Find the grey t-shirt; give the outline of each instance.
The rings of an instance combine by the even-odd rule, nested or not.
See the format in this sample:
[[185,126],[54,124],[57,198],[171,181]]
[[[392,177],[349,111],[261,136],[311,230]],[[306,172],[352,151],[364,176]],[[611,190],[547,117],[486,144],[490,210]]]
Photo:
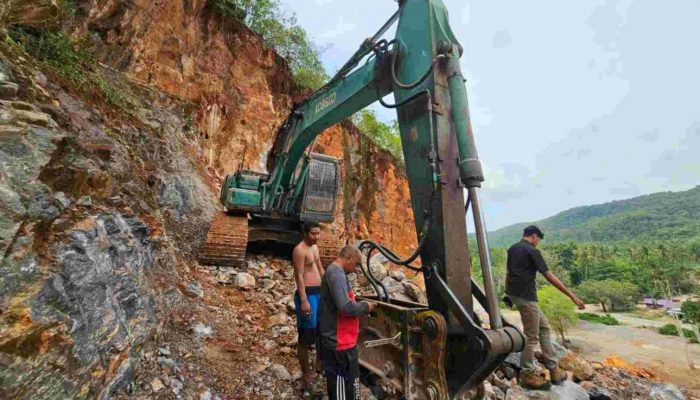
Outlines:
[[327,268],[322,281],[320,291],[320,330],[321,344],[330,350],[339,351],[350,349],[355,346],[359,331],[359,316],[367,313],[369,309],[367,302],[355,302],[355,297],[346,274],[341,267],[335,264],[331,264]]

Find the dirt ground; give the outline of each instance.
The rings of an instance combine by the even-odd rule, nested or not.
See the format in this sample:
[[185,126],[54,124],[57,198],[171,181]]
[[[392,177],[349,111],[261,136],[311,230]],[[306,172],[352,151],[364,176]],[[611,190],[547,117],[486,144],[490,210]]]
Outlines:
[[[580,321],[568,334],[572,346],[588,360],[602,362],[609,357],[618,356],[623,360],[637,367],[647,369],[653,373],[654,379],[671,383],[684,387],[700,395],[700,344],[688,344],[691,357],[694,361],[696,369],[689,369],[683,341],[678,337],[660,335],[652,328],[640,328],[621,319],[623,325],[611,326]],[[514,311],[505,311],[504,316],[508,321],[518,326],[522,326],[518,313]],[[648,326],[653,325],[653,321],[649,321]]]

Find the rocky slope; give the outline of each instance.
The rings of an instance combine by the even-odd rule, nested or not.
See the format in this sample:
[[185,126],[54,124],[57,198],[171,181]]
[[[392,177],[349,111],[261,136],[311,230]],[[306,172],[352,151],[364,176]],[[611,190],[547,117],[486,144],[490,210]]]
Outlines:
[[[62,27],[76,38],[90,41],[95,63],[71,77],[25,52],[22,46],[5,37],[0,45],[0,346],[0,398],[37,399],[95,398],[274,399],[295,397],[297,369],[294,353],[295,336],[289,303],[294,283],[287,261],[254,255],[242,269],[222,271],[200,267],[195,260],[198,246],[217,207],[216,195],[221,176],[241,165],[263,171],[274,131],[299,93],[291,85],[285,61],[265,47],[261,39],[234,20],[224,20],[208,12],[202,0],[154,2],[80,1]],[[318,139],[317,150],[343,159],[343,191],[336,221],[329,229],[346,240],[372,236],[406,255],[415,242],[406,184],[401,171],[387,154],[375,148],[347,123],[331,128]],[[421,291],[397,272],[375,263],[374,268],[395,296],[423,300]],[[26,21],[55,22],[55,2],[18,2]]]
[[[76,39],[91,41],[92,56],[100,61],[70,76],[27,53],[20,44],[4,37],[0,49],[0,232],[0,398],[109,398],[120,392],[151,397],[158,385],[150,379],[146,388],[139,376],[153,370],[167,388],[158,395],[192,398],[204,393],[200,386],[237,398],[249,398],[247,390],[262,390],[258,384],[230,374],[248,363],[249,352],[257,348],[246,334],[267,329],[267,299],[254,300],[224,286],[208,293],[215,301],[184,295],[190,285],[209,287],[206,274],[196,263],[197,248],[218,205],[216,199],[221,176],[241,166],[262,171],[275,130],[300,92],[292,86],[286,62],[266,47],[259,37],[235,21],[209,14],[202,2],[82,2],[64,27]],[[346,123],[329,129],[318,141],[317,150],[343,159],[343,191],[332,231],[346,240],[372,236],[406,254],[415,241],[409,209],[407,185],[391,157],[379,150]],[[52,4],[17,2],[39,21],[57,14]],[[170,350],[172,355],[194,360],[177,365],[167,361],[168,351],[156,349],[180,338],[186,346]],[[277,362],[291,366],[291,354],[275,351]],[[219,311],[225,318],[221,327],[210,322]],[[284,321],[287,342],[292,341],[288,320]],[[243,312],[247,299],[252,301],[248,315]],[[205,325],[216,329],[209,339]],[[238,332],[247,339],[239,344]],[[284,275],[290,272],[278,262]],[[286,285],[280,293],[292,293]]]

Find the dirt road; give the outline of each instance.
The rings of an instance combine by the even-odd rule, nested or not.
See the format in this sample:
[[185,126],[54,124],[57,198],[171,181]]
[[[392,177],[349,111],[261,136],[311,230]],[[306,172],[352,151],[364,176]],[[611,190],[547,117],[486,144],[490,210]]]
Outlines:
[[[661,380],[685,387],[694,390],[700,390],[700,369],[693,370],[689,368],[682,340],[678,337],[660,335],[655,330],[624,325],[614,326],[609,326],[581,321],[569,332],[568,337],[577,351],[589,360],[601,362],[611,355],[617,354],[624,360],[636,366],[650,370]],[[700,344],[690,344],[689,349],[696,366],[700,368]],[[522,326],[517,312],[511,311],[505,311],[504,316],[508,321],[518,326]]]

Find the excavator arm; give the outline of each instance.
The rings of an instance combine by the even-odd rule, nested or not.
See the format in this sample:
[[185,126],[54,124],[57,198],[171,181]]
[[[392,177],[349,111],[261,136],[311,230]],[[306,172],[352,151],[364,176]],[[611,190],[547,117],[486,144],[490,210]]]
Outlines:
[[[395,109],[397,113],[419,246],[412,256],[402,259],[379,243],[364,241],[359,245],[369,256],[378,250],[392,262],[423,272],[429,305],[400,301],[391,298],[385,287],[373,277],[370,269],[362,269],[377,293],[371,299],[380,303],[372,315],[361,319],[360,364],[385,386],[403,394],[408,399],[470,398],[477,395],[484,380],[511,352],[522,350],[524,339],[520,332],[502,320],[493,286],[486,234],[478,194],[483,176],[474,141],[468,109],[466,88],[460,65],[462,50],[449,25],[447,11],[441,0],[402,0],[396,13],[374,36],[364,41],[359,49],[328,83],[295,107],[281,128],[270,156],[269,176],[243,171],[227,177],[222,188],[221,200],[229,213],[241,215],[255,226],[248,228],[251,236],[262,230],[275,231],[277,239],[282,240],[304,220],[331,221],[338,178],[335,160],[309,153],[309,147],[323,130],[376,101]],[[484,291],[473,281],[465,218],[470,210],[473,216],[484,283]],[[474,298],[487,311],[490,321],[480,321],[474,310]],[[389,41],[381,38],[390,25],[398,21],[395,39]],[[381,99],[392,92],[397,103],[387,104]],[[213,249],[220,250],[227,245],[220,240]],[[421,267],[411,264],[420,255]],[[239,245],[243,239],[230,232]],[[234,229],[223,222],[220,229]]]

